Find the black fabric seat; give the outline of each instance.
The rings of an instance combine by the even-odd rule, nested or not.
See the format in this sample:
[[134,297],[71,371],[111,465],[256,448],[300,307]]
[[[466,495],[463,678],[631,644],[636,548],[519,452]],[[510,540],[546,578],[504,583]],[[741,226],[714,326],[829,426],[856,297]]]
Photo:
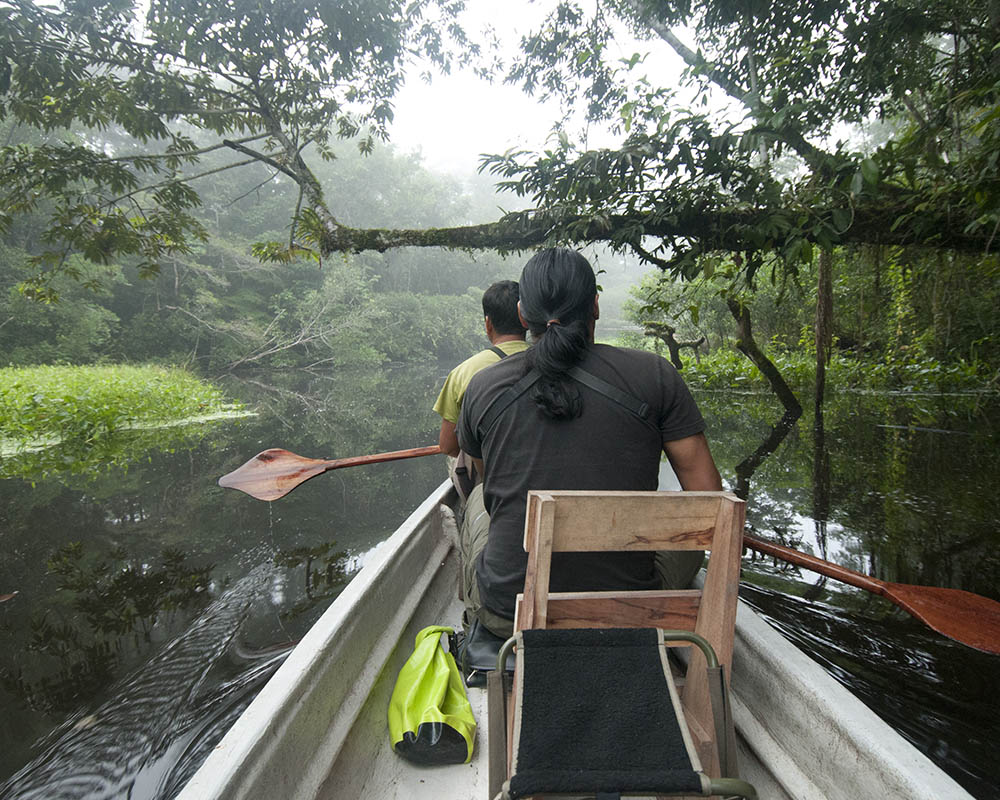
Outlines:
[[514,771],[507,792],[512,799],[539,793],[702,793],[704,787],[694,753],[677,721],[677,697],[665,675],[666,664],[656,629],[523,630],[523,643],[519,650],[520,722],[516,735]]

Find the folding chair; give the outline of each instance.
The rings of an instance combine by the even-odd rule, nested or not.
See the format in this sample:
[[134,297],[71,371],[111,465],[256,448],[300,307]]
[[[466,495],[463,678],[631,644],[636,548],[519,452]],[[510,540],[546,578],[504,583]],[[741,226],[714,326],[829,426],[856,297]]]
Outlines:
[[[518,651],[512,691],[507,700],[502,672],[491,673],[488,681],[490,725],[490,797],[515,798],[559,793],[606,798],[628,795],[757,797],[752,786],[737,777],[733,728],[727,702],[725,674],[731,664],[744,514],[744,502],[724,492],[606,492],[530,491],[524,537],[528,560],[524,594],[519,596],[514,635],[498,656],[502,664],[512,646]],[[552,552],[603,551],[710,550],[703,589],[642,591],[549,593]],[[675,682],[665,647],[683,642],[689,653],[680,681]]]

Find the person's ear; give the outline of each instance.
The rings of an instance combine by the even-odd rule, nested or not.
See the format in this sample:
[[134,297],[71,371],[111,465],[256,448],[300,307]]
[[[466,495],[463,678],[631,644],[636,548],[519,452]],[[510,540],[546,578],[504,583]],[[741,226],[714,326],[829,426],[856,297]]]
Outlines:
[[520,301],[518,301],[517,306],[518,317],[521,324],[524,329],[529,329],[529,325],[524,316],[522,312],[522,306]]
[[594,303],[593,308],[593,316],[594,320],[600,319],[599,300],[599,295],[595,295]]
[[493,324],[489,316],[488,315],[484,317],[484,322],[486,334],[488,338],[492,341],[493,333],[494,333]]

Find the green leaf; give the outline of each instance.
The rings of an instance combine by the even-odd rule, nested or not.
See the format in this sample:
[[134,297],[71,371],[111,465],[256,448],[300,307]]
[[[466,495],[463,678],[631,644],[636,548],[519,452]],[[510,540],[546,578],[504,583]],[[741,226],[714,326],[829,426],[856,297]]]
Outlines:
[[857,171],[854,175],[851,182],[851,193],[856,196],[862,193],[864,180],[861,171]]
[[880,175],[879,167],[874,160],[870,158],[866,158],[861,163],[860,170],[864,180],[867,184],[874,187],[878,184]]
[[835,208],[832,213],[833,224],[838,233],[843,233],[850,227],[852,215],[847,209],[839,208]]

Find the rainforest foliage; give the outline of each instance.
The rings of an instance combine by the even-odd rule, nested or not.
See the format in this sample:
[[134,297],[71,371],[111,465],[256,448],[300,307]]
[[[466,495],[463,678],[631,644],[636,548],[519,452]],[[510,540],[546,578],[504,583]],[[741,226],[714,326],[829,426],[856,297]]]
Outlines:
[[[0,227],[6,236],[0,262],[6,287],[0,332],[9,361],[112,358],[190,360],[217,368],[256,365],[321,366],[370,359],[464,355],[476,327],[474,310],[480,289],[500,271],[493,256],[476,261],[440,248],[511,251],[546,243],[604,243],[625,252],[704,292],[704,301],[686,302],[689,315],[722,301],[740,327],[738,346],[765,372],[768,363],[750,334],[757,293],[792,303],[803,346],[814,350],[818,394],[830,347],[873,358],[945,358],[996,363],[995,333],[985,312],[999,292],[996,255],[1000,225],[1000,16],[999,0],[894,0],[664,3],[647,0],[549,0],[544,21],[522,38],[519,53],[504,62],[477,31],[465,30],[460,0],[262,0],[201,4],[183,0],[41,4],[30,0],[0,0]],[[487,156],[482,168],[531,207],[472,225],[466,197],[376,144],[387,135],[394,97],[410,65],[418,59],[433,69],[471,68],[563,102],[567,115],[547,149]],[[656,74],[641,52],[623,60],[617,42],[626,32],[654,49],[671,48],[688,66],[680,81],[697,92],[694,102],[680,100],[677,73]],[[617,146],[593,151],[576,131],[581,120],[617,131]],[[340,138],[381,164],[386,179],[337,151]]]
[[[1000,284],[1000,264],[994,259],[964,258],[944,253],[922,253],[895,248],[866,250],[837,249],[833,262],[832,302],[835,309],[826,359],[835,387],[915,389],[931,391],[982,388],[1000,389],[1000,339],[993,310]],[[622,315],[640,329],[624,338],[629,345],[654,348],[670,358],[669,338],[678,345],[679,362],[689,382],[721,388],[762,383],[762,378],[751,363],[733,349],[733,317],[724,299],[737,267],[721,259],[713,269],[691,281],[676,280],[660,272],[649,273],[631,290]],[[816,380],[815,312],[818,291],[815,265],[801,265],[795,281],[777,282],[764,275],[746,301],[754,323],[754,334],[787,381],[797,390],[810,391]]]
[[[78,273],[54,275],[49,284],[59,300],[43,304],[18,289],[31,275],[30,259],[45,223],[42,213],[21,216],[0,244],[0,351],[6,364],[117,361],[185,364],[211,373],[243,367],[308,367],[317,369],[363,363],[463,358],[484,342],[481,314],[481,291],[494,279],[516,275],[516,268],[494,254],[420,251],[336,255],[321,259],[302,256],[281,263],[261,262],[251,253],[252,242],[288,237],[287,225],[297,198],[292,182],[259,168],[221,174],[203,183],[202,204],[194,213],[210,235],[185,253],[171,254],[158,273],[144,277],[137,258],[123,258],[108,265],[95,265],[80,254],[68,255],[66,265]],[[342,188],[345,219],[409,225],[437,225],[484,212],[480,206],[494,202],[488,187],[466,187],[455,180],[427,173],[414,156],[402,156],[383,146],[366,158],[344,145],[338,158],[322,164],[321,176]],[[8,138],[43,141],[42,133],[18,126],[6,131]],[[122,141],[107,131],[102,136],[111,148]]]

